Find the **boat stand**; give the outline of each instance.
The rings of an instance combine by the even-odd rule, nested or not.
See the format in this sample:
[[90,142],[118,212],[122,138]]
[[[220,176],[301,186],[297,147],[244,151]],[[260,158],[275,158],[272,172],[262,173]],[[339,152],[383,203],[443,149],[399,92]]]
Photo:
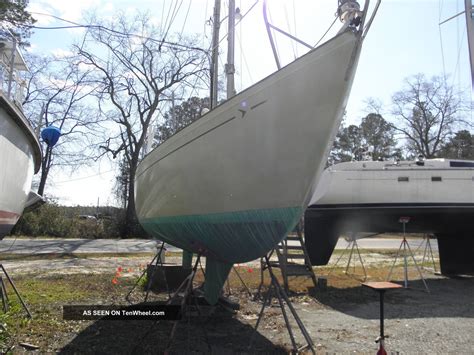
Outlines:
[[[252,297],[252,294],[249,288],[245,282],[242,278],[240,274],[235,267],[233,265],[231,271],[234,271],[241,283],[244,287],[249,297]],[[230,296],[232,291],[231,290],[229,278],[230,280],[229,276],[226,281],[226,287],[227,295]]]
[[[10,277],[2,263],[0,265],[1,271],[3,271],[3,273],[12,287],[22,306],[27,314],[28,318],[32,318],[31,312],[30,312],[28,308],[18,291],[13,281]],[[3,306],[4,312],[7,312],[9,308],[8,303],[8,296],[6,291],[5,282],[4,282],[2,277],[0,275],[0,296],[2,300],[2,304]]]
[[[198,265],[200,265],[200,254],[198,254],[196,261],[190,273],[186,278],[180,285],[173,295],[170,296],[165,305],[172,305],[172,303],[178,299],[180,292],[184,291],[183,297],[180,304],[181,306],[180,314],[184,316],[189,300],[193,293],[193,281],[198,269]],[[160,323],[160,320],[156,320],[144,333],[143,336],[136,341],[130,353],[133,354],[141,354],[141,352],[138,352],[138,348],[144,340],[150,333],[156,325]],[[169,349],[174,339],[179,321],[179,320],[174,321],[174,322],[170,337],[166,346],[165,354],[169,353]],[[152,264],[155,258],[159,258],[158,253],[152,261]],[[197,301],[196,304],[197,307]],[[198,310],[199,313],[199,307]]]
[[[185,280],[181,284],[175,292],[168,301],[167,304],[170,305],[176,300],[177,300],[181,291],[184,290],[184,294],[182,295],[182,299],[180,305],[181,310],[180,313],[183,317],[185,315],[189,300],[193,294],[193,283],[198,267],[200,263],[200,254],[198,254],[194,265],[191,272]],[[166,348],[165,352],[166,354],[169,350],[175,337],[177,328],[180,321],[176,320],[174,322],[172,330]],[[200,313],[199,308],[197,308],[199,313]],[[196,304],[197,307],[197,301]]]
[[[162,242],[161,246],[157,246],[157,253],[148,265],[153,265],[155,262],[151,277],[147,281],[146,289],[146,293],[144,298],[144,302],[147,302],[151,288],[151,284],[156,272],[158,264],[161,266],[163,266],[162,256],[165,251],[165,242]],[[125,300],[130,304],[133,304],[130,300],[131,295],[145,275],[148,269],[145,269],[137,280],[133,287],[130,289],[129,293],[125,296]],[[168,285],[166,282],[166,286],[169,297],[170,295]],[[165,281],[167,276],[164,275]]]
[[[347,240],[348,244],[345,249],[341,254],[331,269],[327,276],[329,276],[336,267],[349,248],[350,250],[349,255],[346,267],[344,273],[350,276],[349,271],[354,253],[356,253],[361,264],[364,275],[364,282],[367,278],[367,274],[361,255],[358,245],[356,235],[355,233],[351,233],[350,238]],[[353,268],[353,272],[352,276],[355,276],[355,259],[354,261]]]
[[405,226],[409,219],[408,217],[401,217],[399,222],[403,223],[403,238],[387,277],[387,281],[390,281],[394,266],[399,256],[402,255],[404,259],[404,288],[408,288],[408,258],[410,255],[418,272],[427,292],[430,293],[430,291],[427,284],[417,263],[413,253],[406,238],[405,230],[406,230]]
[[[274,251],[264,257],[266,266],[271,278],[271,283],[264,299],[263,304],[256,323],[255,329],[250,341],[249,350],[252,347],[254,338],[266,307],[271,305],[274,295],[278,300],[291,341],[294,353],[299,353],[304,350],[309,349],[312,354],[316,354],[314,348],[313,342],[287,295],[279,283],[273,272],[270,260],[271,255]],[[296,343],[291,325],[286,311],[284,301],[286,303],[297,324],[307,343],[305,346],[298,348]]]
[[379,337],[374,341],[379,344],[379,349],[377,353],[378,355],[387,354],[384,342],[386,338],[388,338],[384,331],[384,295],[387,290],[396,289],[401,288],[401,285],[389,282],[369,282],[365,283],[362,283],[362,286],[373,289],[379,293],[380,319],[380,330]]
[[422,268],[424,269],[423,263],[424,264],[426,258],[427,262],[431,261],[433,265],[434,274],[435,273],[437,273],[436,262],[435,264],[434,256],[430,240],[431,239],[431,235],[429,234],[425,234],[423,240],[422,245],[423,243],[425,244],[422,262]]

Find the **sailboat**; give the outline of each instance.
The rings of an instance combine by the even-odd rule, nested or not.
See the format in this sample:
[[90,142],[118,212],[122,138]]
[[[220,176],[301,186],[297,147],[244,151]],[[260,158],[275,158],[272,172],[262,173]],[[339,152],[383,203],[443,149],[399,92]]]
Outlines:
[[233,264],[251,261],[263,256],[276,246],[296,225],[309,202],[311,189],[318,181],[344,111],[355,74],[363,41],[373,19],[375,11],[365,26],[368,4],[367,0],[362,11],[356,1],[340,0],[338,13],[344,25],[336,36],[267,77],[222,103],[151,151],[139,164],[136,179],[136,210],[139,221],[146,231],[156,238],[183,249],[206,257],[206,277],[204,288],[206,300],[212,304],[216,302],[224,282]]
[[10,232],[22,213],[25,207],[37,200],[37,195],[30,192],[33,175],[39,170],[41,162],[41,150],[38,139],[25,117],[21,105],[23,89],[17,72],[28,70],[25,62],[17,46],[16,39],[7,31],[0,31],[0,168],[0,239]]
[[325,170],[305,213],[305,241],[309,256],[313,265],[326,265],[341,234],[381,233],[390,232],[400,233],[402,229],[401,217],[405,222],[405,230],[409,233],[426,233],[433,234],[438,238],[441,272],[446,275],[459,274],[474,274],[474,261],[472,257],[474,250],[474,222],[472,218],[474,211],[474,161],[449,159],[421,159],[412,161],[389,162],[385,161],[368,161],[346,162],[333,165]]
[[[312,265],[327,265],[340,235],[347,232],[357,235],[390,232],[400,232],[402,228],[399,218],[406,217],[406,232],[411,233],[423,233],[434,234],[438,240],[441,272],[446,275],[474,274],[474,238],[472,232],[474,228],[474,222],[472,218],[474,211],[474,161],[447,159],[430,159],[398,162],[377,162],[371,161],[347,162],[334,165],[325,170],[305,213],[305,241]],[[465,0],[465,10],[440,23],[445,23],[465,13],[472,83],[474,90],[474,8],[471,0]]]

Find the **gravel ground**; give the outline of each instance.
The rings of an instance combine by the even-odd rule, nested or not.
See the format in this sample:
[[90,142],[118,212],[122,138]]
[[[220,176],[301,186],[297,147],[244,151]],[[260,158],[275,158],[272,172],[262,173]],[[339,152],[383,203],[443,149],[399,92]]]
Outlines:
[[[387,292],[385,306],[385,333],[389,335],[385,347],[391,351],[406,354],[474,354],[474,279],[449,279],[434,277],[427,280],[431,293],[426,293],[420,280],[409,283],[416,289],[405,289]],[[325,300],[324,309],[315,309],[309,305],[296,304],[299,314],[310,332],[314,342],[321,344],[320,348],[330,352],[355,352],[372,353],[376,348],[375,339],[379,332],[379,300],[375,291],[360,288],[352,291],[366,297],[355,297],[354,302],[350,302],[350,295],[347,303]]]

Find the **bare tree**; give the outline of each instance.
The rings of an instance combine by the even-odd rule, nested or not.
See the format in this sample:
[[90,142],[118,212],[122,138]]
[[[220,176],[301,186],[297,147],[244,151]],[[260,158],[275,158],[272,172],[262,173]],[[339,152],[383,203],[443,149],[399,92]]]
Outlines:
[[422,155],[427,158],[434,158],[441,148],[443,142],[447,141],[455,129],[468,123],[462,118],[467,108],[460,93],[456,93],[453,87],[448,85],[445,78],[435,76],[429,81],[422,73],[405,80],[405,86],[402,91],[395,93],[392,98],[393,108],[392,113],[397,121],[396,125],[392,123],[393,128],[405,138],[409,152],[415,155]]
[[82,70],[76,58],[70,57],[66,58],[42,57],[28,56],[30,68],[27,78],[27,89],[25,98],[23,103],[27,117],[39,134],[40,128],[52,125],[61,130],[61,137],[54,149],[43,143],[43,154],[40,179],[38,189],[38,194],[43,195],[50,172],[53,166],[58,166],[74,168],[90,162],[93,151],[89,149],[100,128],[100,116],[86,100],[94,90],[89,81],[90,70]]
[[[103,114],[114,124],[109,131],[109,136],[100,147],[103,153],[113,157],[124,156],[128,171],[128,185],[126,213],[126,230],[122,231],[126,235],[132,233],[137,223],[135,208],[134,182],[138,163],[146,140],[149,127],[157,120],[160,110],[164,108],[164,104],[170,101],[171,92],[177,84],[186,85],[191,77],[205,70],[204,66],[208,63],[204,52],[193,48],[190,40],[178,38],[174,44],[152,38],[164,38],[167,30],[153,27],[147,15],[140,14],[130,21],[124,15],[120,15],[104,26],[92,26],[87,33],[82,44],[75,47],[85,65],[95,70],[98,90],[98,103]],[[96,19],[94,23],[105,23]]]

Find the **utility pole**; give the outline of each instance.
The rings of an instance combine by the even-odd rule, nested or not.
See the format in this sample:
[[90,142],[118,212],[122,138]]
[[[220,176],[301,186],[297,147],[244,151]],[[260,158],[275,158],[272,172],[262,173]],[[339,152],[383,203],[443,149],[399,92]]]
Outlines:
[[220,0],[215,0],[214,12],[213,19],[213,32],[212,47],[211,70],[211,90],[210,94],[211,98],[211,109],[217,106],[217,97],[218,75],[218,54],[219,40],[220,18]]
[[236,92],[235,93],[234,75],[235,71],[234,60],[235,38],[235,0],[229,0],[228,28],[228,42],[227,63],[225,69],[227,77],[227,99],[228,99],[234,96]]

